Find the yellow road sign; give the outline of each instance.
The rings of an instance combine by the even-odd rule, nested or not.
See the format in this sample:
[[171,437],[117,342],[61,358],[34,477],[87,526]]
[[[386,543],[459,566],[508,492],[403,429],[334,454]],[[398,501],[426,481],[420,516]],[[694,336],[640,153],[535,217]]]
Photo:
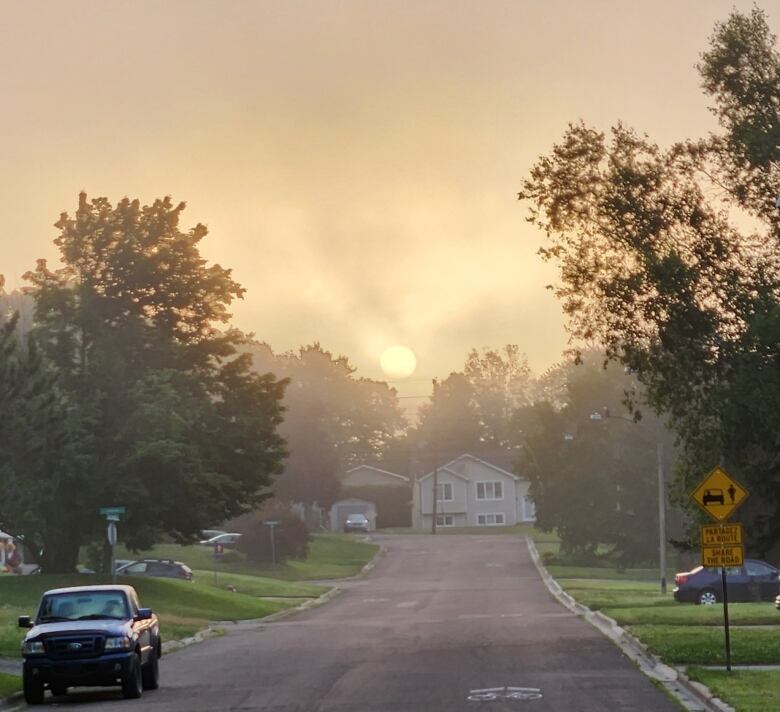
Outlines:
[[743,540],[742,525],[738,523],[726,524],[704,525],[700,527],[701,543],[701,547],[717,547],[724,546],[743,545]]
[[712,517],[719,521],[725,520],[748,496],[747,490],[734,480],[721,467],[715,467],[691,494],[691,498]]
[[702,546],[702,565],[705,567],[723,567],[742,566],[744,562],[744,551],[741,545],[730,546],[714,547]]

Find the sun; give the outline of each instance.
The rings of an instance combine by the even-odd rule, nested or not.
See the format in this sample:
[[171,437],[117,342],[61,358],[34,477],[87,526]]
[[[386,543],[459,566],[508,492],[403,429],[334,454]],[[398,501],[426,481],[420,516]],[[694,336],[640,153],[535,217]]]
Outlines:
[[381,354],[380,363],[382,370],[387,377],[393,379],[401,379],[409,377],[414,373],[416,366],[416,357],[411,349],[402,345],[395,345],[388,348]]

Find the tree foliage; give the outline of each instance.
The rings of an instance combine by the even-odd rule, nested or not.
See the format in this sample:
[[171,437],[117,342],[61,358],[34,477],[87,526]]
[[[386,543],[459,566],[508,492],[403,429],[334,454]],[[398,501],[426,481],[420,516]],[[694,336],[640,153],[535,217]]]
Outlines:
[[[561,552],[580,560],[596,559],[600,545],[606,546],[612,559],[625,566],[657,561],[658,529],[657,446],[660,441],[665,446],[667,467],[672,444],[670,435],[657,418],[647,417],[638,422],[622,415],[624,393],[634,391],[639,384],[613,363],[606,371],[602,366],[603,354],[585,353],[583,365],[566,367],[567,382],[564,407],[558,408],[544,400],[516,410],[514,421],[518,441],[522,443],[516,467],[530,482],[530,495],[536,506],[537,526],[546,531],[556,530],[561,539]],[[590,417],[595,411],[602,415],[602,420],[593,421]]]
[[317,343],[301,347],[297,350],[276,354],[265,344],[254,343],[248,346],[257,370],[271,372],[290,381],[284,402],[286,412],[281,431],[287,439],[290,454],[275,491],[276,497],[308,506],[316,502],[322,506],[328,506],[338,498],[340,490],[338,474],[358,464],[379,462],[389,445],[405,426],[396,392],[385,383],[354,376],[355,369],[344,356],[335,356]]
[[[181,542],[193,540],[201,529],[245,511],[266,498],[274,475],[279,473],[285,446],[277,431],[285,382],[252,371],[250,357],[237,351],[244,338],[237,332],[217,328],[229,319],[228,304],[244,292],[226,269],[205,263],[197,246],[207,232],[201,224],[185,232],[178,227],[184,203],[174,206],[169,197],[142,208],[139,201],[121,200],[115,207],[105,198],[90,200],[82,192],[75,216],[62,215],[56,225],[62,266],[52,271],[43,259],[27,276],[35,302],[34,343],[39,345],[67,407],[69,437],[53,455],[35,488],[29,486],[30,469],[22,463],[3,474],[6,487],[26,488],[33,500],[29,511],[46,512],[46,501],[56,496],[57,512],[30,534],[41,548],[46,571],[72,571],[80,545],[101,535],[100,506],[123,505],[128,510],[119,527],[122,538],[132,548],[146,548],[164,533]],[[77,477],[77,484],[64,497],[55,486],[66,477]],[[66,457],[68,448],[76,448],[73,457]]]
[[[543,229],[550,242],[541,255],[559,265],[560,283],[555,291],[563,304],[574,343],[602,343],[608,355],[635,370],[654,410],[668,414],[684,447],[681,465],[682,492],[719,461],[762,496],[753,498],[743,512],[750,523],[751,544],[760,554],[780,538],[780,460],[776,436],[780,423],[774,386],[780,361],[776,340],[780,283],[779,264],[780,212],[774,207],[780,181],[778,137],[780,128],[780,59],[764,13],[756,8],[747,16],[736,11],[717,27],[699,66],[705,92],[710,96],[723,132],[703,140],[679,142],[666,150],[619,123],[609,137],[582,124],[571,125],[560,143],[534,166],[519,195],[531,204],[529,220]],[[758,227],[751,233],[737,219],[740,212],[750,214]],[[757,412],[767,416],[757,424]]]

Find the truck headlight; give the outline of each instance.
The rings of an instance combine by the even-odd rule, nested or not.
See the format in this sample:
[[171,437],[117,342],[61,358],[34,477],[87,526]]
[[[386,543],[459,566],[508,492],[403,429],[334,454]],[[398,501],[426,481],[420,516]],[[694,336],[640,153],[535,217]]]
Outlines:
[[133,642],[129,637],[125,636],[123,637],[115,637],[107,638],[105,642],[104,650],[127,650],[133,648]]
[[32,640],[34,641],[23,641],[22,651],[24,655],[39,655],[45,653],[43,641]]

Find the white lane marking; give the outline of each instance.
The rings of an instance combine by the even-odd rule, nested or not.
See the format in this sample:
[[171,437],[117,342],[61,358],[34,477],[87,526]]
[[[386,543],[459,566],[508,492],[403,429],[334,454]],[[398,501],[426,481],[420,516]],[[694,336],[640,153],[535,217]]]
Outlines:
[[523,617],[526,615],[522,613],[511,613],[509,614],[500,614],[499,618],[516,618]]
[[416,601],[406,601],[400,603],[395,607],[400,608],[408,608],[416,606],[419,603]]
[[383,603],[388,601],[391,599],[385,598],[364,598],[366,599],[362,599],[362,603],[370,604],[377,603]]
[[488,562],[486,565],[487,567],[496,568],[502,568],[506,565],[505,564],[492,562]]
[[458,615],[458,619],[479,619],[490,618],[494,617],[494,614],[472,613],[474,614],[462,614]]
[[493,701],[502,699],[511,700],[533,700],[543,698],[540,688],[533,688],[506,686],[504,687],[480,689],[470,691],[467,699],[471,701]]

